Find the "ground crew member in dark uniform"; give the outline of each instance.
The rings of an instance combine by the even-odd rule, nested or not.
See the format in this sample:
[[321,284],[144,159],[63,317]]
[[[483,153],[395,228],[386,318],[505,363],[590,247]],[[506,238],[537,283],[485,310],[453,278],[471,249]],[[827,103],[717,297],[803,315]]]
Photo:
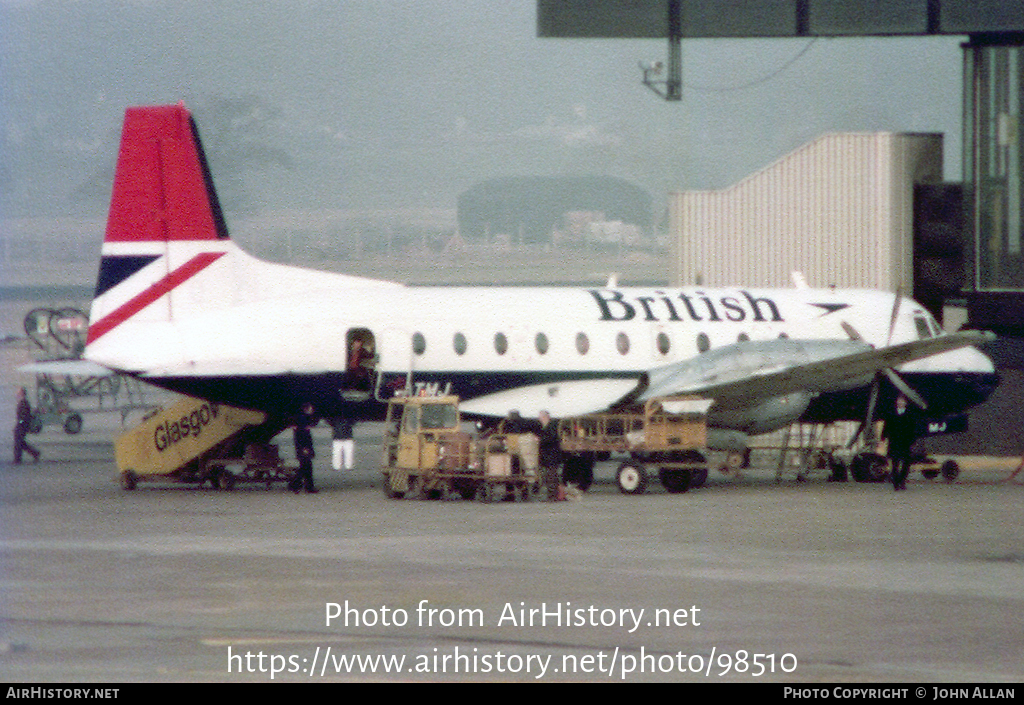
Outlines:
[[503,423],[501,430],[507,434],[535,433],[539,435],[540,431],[540,425],[536,422],[532,422],[522,418],[518,410],[512,409],[509,413]]
[[554,501],[558,500],[559,480],[559,469],[562,463],[562,454],[557,426],[545,409],[539,413],[540,428],[539,433],[539,464],[541,468],[543,480],[547,491],[547,501]]
[[894,412],[885,422],[883,436],[888,439],[888,448],[887,453],[891,462],[891,478],[894,491],[904,490],[911,463],[911,447],[916,439],[917,427],[917,416],[908,406],[907,399],[901,394],[897,399]]
[[314,487],[312,471],[314,454],[313,441],[310,429],[318,423],[314,413],[314,406],[308,402],[302,406],[302,411],[296,421],[294,429],[294,437],[295,453],[299,463],[298,471],[289,483],[289,487],[296,495],[304,486],[306,493],[315,493],[319,491]]
[[34,462],[38,462],[41,453],[26,441],[26,437],[32,424],[33,414],[27,396],[26,389],[23,387],[19,389],[17,396],[16,424],[13,430],[14,438],[14,464],[20,464],[25,450],[34,457]]

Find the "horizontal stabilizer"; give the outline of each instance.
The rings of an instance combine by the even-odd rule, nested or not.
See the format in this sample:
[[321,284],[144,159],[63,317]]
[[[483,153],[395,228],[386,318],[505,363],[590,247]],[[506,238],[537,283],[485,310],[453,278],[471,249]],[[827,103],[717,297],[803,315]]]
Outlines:
[[40,361],[22,366],[17,369],[21,372],[36,374],[44,374],[86,377],[103,377],[117,374],[108,368],[87,360],[80,360],[64,359],[58,360]]

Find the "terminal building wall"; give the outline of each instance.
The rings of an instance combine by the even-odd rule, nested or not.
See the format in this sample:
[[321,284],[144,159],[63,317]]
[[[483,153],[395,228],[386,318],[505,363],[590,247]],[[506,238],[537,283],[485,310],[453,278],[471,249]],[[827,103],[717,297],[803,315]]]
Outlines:
[[824,135],[725,190],[715,191],[692,191],[670,194],[670,277],[674,285],[791,287],[793,271],[800,271],[811,286],[866,287],[913,293],[914,184],[942,181],[942,136],[937,134],[847,133]]
[[[810,286],[869,287],[914,294],[915,258],[918,270],[935,270],[944,241],[952,251],[941,271],[930,278],[918,276],[922,296],[944,281],[958,289],[964,278],[958,199],[942,195],[954,188],[942,182],[942,135],[874,133],[825,135],[725,190],[678,192],[670,196],[670,275],[675,285],[792,287],[792,271],[800,271]],[[1000,369],[1002,382],[988,402],[971,411],[968,432],[922,439],[919,449],[936,454],[1016,455],[1024,451],[1020,437],[1024,415],[1024,346],[1011,339],[985,347]],[[958,212],[944,217],[935,199]],[[918,230],[915,257],[915,218]],[[938,301],[952,293],[941,291]]]

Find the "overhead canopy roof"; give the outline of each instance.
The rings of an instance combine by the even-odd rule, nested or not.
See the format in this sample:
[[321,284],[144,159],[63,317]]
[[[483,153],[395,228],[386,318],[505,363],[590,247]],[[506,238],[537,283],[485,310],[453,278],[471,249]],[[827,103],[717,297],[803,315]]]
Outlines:
[[1024,0],[600,0],[537,0],[537,34],[543,38],[664,38],[669,36],[669,7],[677,7],[681,21],[681,37],[688,38],[889,36],[1024,34]]

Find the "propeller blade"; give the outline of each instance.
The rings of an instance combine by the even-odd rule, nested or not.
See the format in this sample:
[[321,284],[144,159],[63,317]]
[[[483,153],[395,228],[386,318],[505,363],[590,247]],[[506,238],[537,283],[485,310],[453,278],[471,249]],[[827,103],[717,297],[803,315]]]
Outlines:
[[859,333],[851,324],[844,320],[845,321],[841,321],[841,326],[851,340],[856,341],[864,340]]
[[897,288],[895,296],[893,309],[891,315],[889,330],[886,342],[886,346],[891,345],[892,338],[897,320],[902,298],[902,288],[901,286]]
[[865,418],[860,423],[856,431],[850,439],[846,448],[852,448],[860,437],[864,434],[866,443],[870,443],[873,435],[874,414],[878,396],[880,383],[880,377],[876,374],[871,386]]
[[894,371],[890,368],[883,368],[882,371],[897,389],[906,397],[916,404],[920,408],[926,410],[928,407],[924,399],[914,390]]
[[865,433],[869,438],[873,438],[874,433],[875,410],[877,403],[880,385],[880,376],[876,374],[871,387],[864,425],[863,426]]

